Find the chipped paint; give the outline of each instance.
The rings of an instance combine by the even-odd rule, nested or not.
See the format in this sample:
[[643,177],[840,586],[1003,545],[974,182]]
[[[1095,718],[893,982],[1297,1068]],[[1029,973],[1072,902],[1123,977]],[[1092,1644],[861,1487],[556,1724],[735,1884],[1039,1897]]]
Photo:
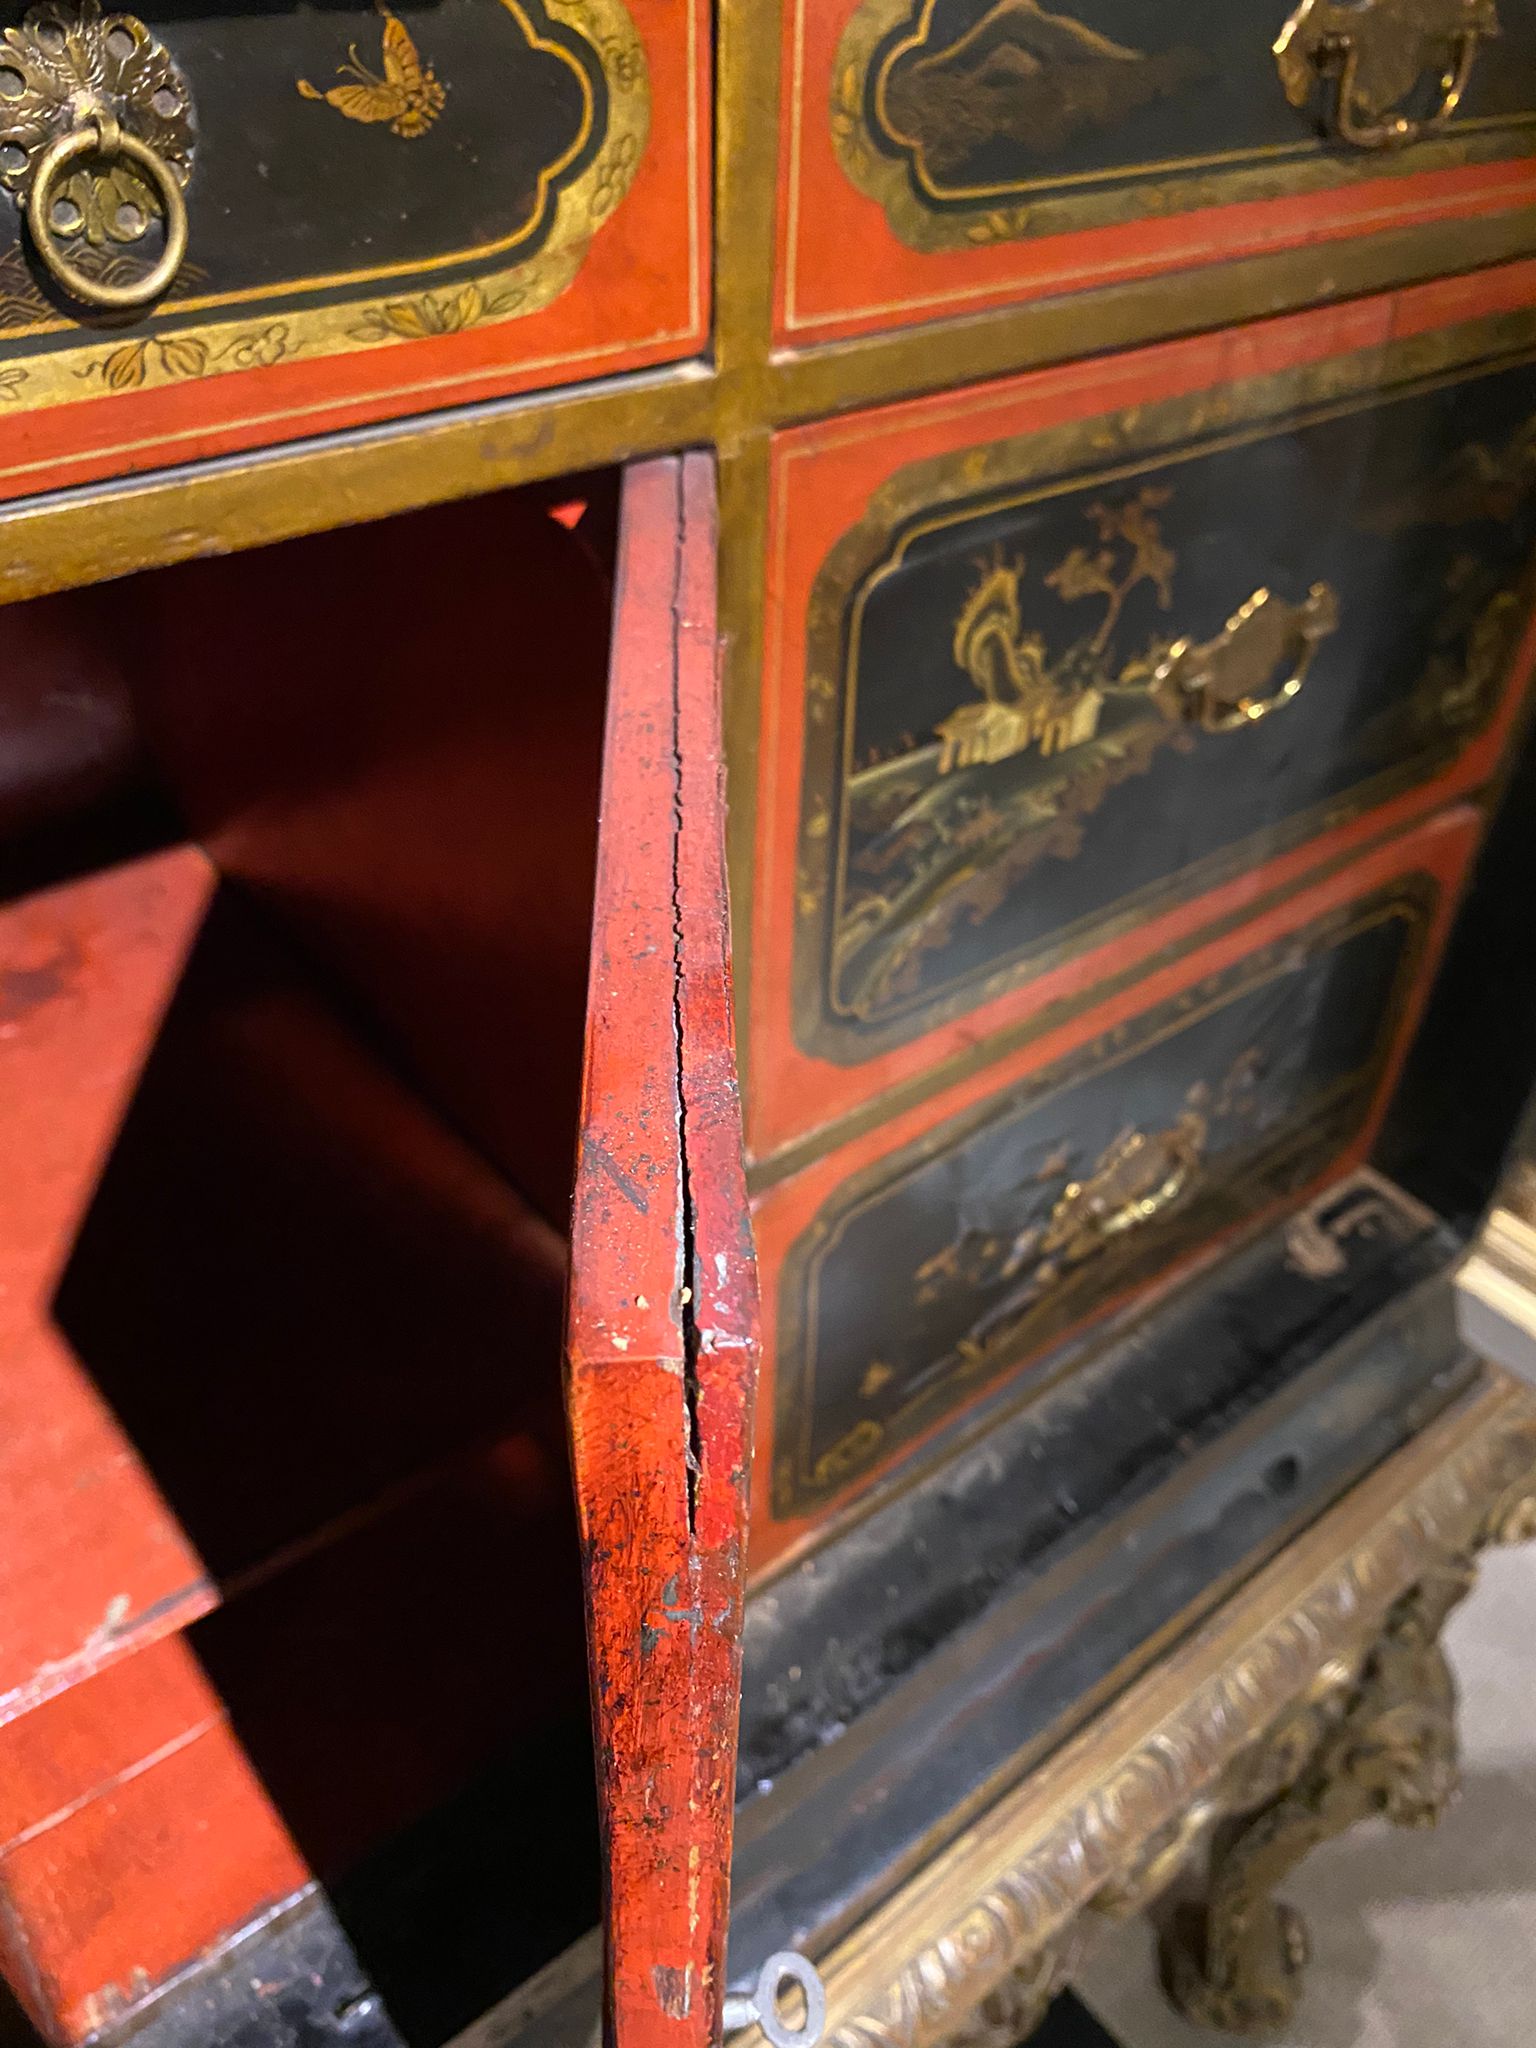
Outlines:
[[715,631],[713,470],[707,456],[637,465],[626,478],[590,986],[606,993],[589,1011],[582,1158],[576,1197],[567,1345],[573,1458],[583,1533],[608,1885],[608,2039],[613,2048],[710,2048],[719,2040],[729,1877],[747,1471],[758,1330],[733,1056]]

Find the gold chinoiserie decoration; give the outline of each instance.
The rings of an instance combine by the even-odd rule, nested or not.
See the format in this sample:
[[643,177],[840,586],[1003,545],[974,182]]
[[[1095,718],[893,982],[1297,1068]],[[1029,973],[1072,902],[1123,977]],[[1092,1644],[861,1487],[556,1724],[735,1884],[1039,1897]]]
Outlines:
[[[22,206],[37,255],[55,281],[79,303],[97,309],[128,309],[150,304],[169,288],[184,260],[189,232],[183,192],[192,172],[195,130],[190,87],[168,52],[139,18],[123,13],[103,14],[98,0],[45,0],[5,33],[0,48],[0,182]],[[164,240],[159,256],[149,264],[130,252],[159,218]]]
[[[1333,139],[1366,151],[1399,147],[1437,131],[1451,119],[1464,97],[1481,43],[1500,34],[1494,0],[1364,0],[1301,0],[1273,47],[1282,84],[1291,105],[1304,109],[1320,81],[1332,87],[1328,124]],[[1437,103],[1430,114],[1416,119],[1398,110],[1432,72],[1439,74]]]
[[445,105],[446,92],[430,65],[424,65],[409,30],[393,12],[381,4],[379,11],[383,17],[382,74],[376,74],[361,61],[355,44],[349,45],[349,59],[337,68],[344,82],[323,91],[304,79],[297,80],[297,89],[304,98],[328,104],[348,119],[369,124],[387,122],[394,135],[410,140],[427,132]]

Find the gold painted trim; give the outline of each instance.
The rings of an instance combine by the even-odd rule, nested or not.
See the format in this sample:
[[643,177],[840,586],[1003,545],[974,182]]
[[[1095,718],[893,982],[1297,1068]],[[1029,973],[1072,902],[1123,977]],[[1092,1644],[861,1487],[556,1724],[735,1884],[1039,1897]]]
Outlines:
[[[729,459],[774,428],[1157,339],[1339,298],[1339,252],[1330,246],[1241,261],[1184,279],[1172,304],[1164,280],[1144,281],[917,330],[756,359],[743,322],[732,367],[691,359],[658,371],[620,373],[598,385],[565,385],[509,399],[459,402],[449,411],[177,466],[163,436],[148,442],[165,466],[137,476],[0,500],[0,603],[186,559],[189,553],[232,550],[500,487],[518,478],[474,459],[479,435],[514,417],[520,434],[587,451],[567,465],[619,462],[635,454],[710,442]],[[1428,276],[1512,261],[1536,249],[1536,208],[1503,216],[1364,240],[1350,249],[1350,292],[1383,291]],[[739,581],[758,587],[752,607],[737,614],[729,691],[733,704],[755,699],[760,683],[760,635],[747,637],[751,617],[761,617],[761,571],[742,570]],[[733,798],[732,844],[750,882],[752,789]],[[461,380],[439,378],[399,387],[424,407],[443,402]],[[271,414],[292,436],[305,432],[304,407]],[[5,473],[17,478],[58,465],[52,460],[14,465]],[[727,520],[723,560],[746,543]],[[737,903],[746,902],[741,868],[732,867]],[[0,426],[10,397],[0,370]],[[687,419],[686,434],[669,436],[668,422]],[[673,340],[671,332],[641,338],[638,346]],[[729,220],[720,218],[716,236],[729,240]],[[400,495],[407,472],[413,495]]]
[[[1486,1544],[1536,1536],[1536,1398],[1490,1368],[1464,1397],[1364,1480],[1078,1734],[962,1832],[820,1961],[828,1998],[827,2048],[1012,2048],[1079,1965],[1097,1930],[1153,1901],[1187,1865],[1223,1817],[1250,1810],[1299,1774],[1358,1681],[1398,1604],[1437,1574],[1457,1571]],[[736,2048],[767,2048],[760,2028],[738,2035]]]
[[[539,205],[515,235],[476,248],[360,272],[297,280],[166,305],[149,323],[104,345],[96,341],[8,362],[6,398],[26,412],[88,400],[108,390],[156,388],[230,370],[359,353],[378,346],[510,321],[541,310],[568,288],[578,274],[592,239],[629,190],[650,130],[650,94],[644,48],[622,0],[545,0],[549,13],[589,43],[608,83],[608,128],[593,161],[554,201],[556,221],[537,254],[436,292],[426,288],[397,298],[359,297],[321,308],[291,308],[269,321],[249,310],[262,303],[356,282],[362,286],[395,276],[424,277],[445,267],[507,254],[532,235],[544,219],[551,185],[590,140],[593,107],[590,81],[566,48],[538,34],[518,0],[498,0],[521,26],[532,47],[558,54],[582,82],[585,112],[581,136],[539,179]],[[219,305],[239,305],[238,318],[187,326],[186,314]],[[57,322],[0,335],[0,360],[10,342],[31,333],[68,331],[75,323]]]
[[110,486],[0,505],[0,603],[12,602],[208,555],[233,552],[709,440],[714,393],[710,374],[686,363],[529,399],[503,400],[376,428],[127,480]]
[[[1243,151],[1209,152],[1064,176],[1039,176],[1002,184],[941,189],[915,167],[881,148],[867,129],[864,111],[870,92],[870,69],[882,44],[912,15],[910,0],[865,0],[848,22],[835,59],[828,115],[837,160],[855,188],[881,205],[891,230],[902,243],[920,253],[972,249],[994,243],[1037,239],[1230,204],[1258,202],[1330,190],[1383,177],[1420,174],[1504,160],[1528,153],[1536,113],[1454,121],[1448,133],[1383,157],[1342,157],[1310,137]],[[896,144],[905,140],[886,119],[885,87],[897,57],[925,43],[935,0],[923,0],[915,25],[887,51],[874,82],[875,111]]]
[[922,309],[935,324],[777,350],[770,368],[771,417],[786,422],[824,417],[856,404],[869,406],[1159,339],[1166,339],[1502,263],[1536,247],[1536,208],[1524,207],[1480,218],[1406,228],[1398,216],[1349,242],[1347,267],[1340,266],[1341,245],[1329,241],[1179,273],[1174,291],[1167,276],[1105,286],[1089,280],[1019,307],[955,313],[940,301]]

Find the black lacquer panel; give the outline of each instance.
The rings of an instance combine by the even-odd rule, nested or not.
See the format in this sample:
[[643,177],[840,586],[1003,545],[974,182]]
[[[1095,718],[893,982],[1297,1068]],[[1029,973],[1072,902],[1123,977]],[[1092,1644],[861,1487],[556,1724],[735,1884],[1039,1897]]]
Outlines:
[[806,755],[796,979],[796,1033],[805,1049],[849,1063],[957,1013],[1445,770],[1499,708],[1528,608],[1528,569],[1536,538],[1536,367],[1525,361],[1494,373],[1437,380],[1402,396],[1375,391],[1213,433],[1197,404],[1165,409],[1207,428],[1132,461],[1092,460],[1092,449],[1135,438],[1130,415],[1088,424],[1057,449],[1021,440],[1017,489],[955,490],[965,458],[900,476],[878,514],[829,560],[811,623],[811,666],[837,669],[841,732],[812,725]]
[[[493,270],[496,305],[444,297],[415,309],[412,333],[452,332],[491,313],[512,311],[519,282],[503,273],[590,235],[603,205],[559,203],[604,154],[613,126],[615,66],[627,92],[622,127],[634,129],[645,61],[621,0],[434,0],[373,9],[357,0],[239,11],[170,0],[142,17],[185,85],[185,109],[162,131],[148,87],[122,96],[124,120],[185,166],[190,249],[173,285],[169,304],[270,308],[339,303],[371,289],[396,294],[445,289]],[[109,186],[89,161],[54,211],[75,268],[111,283],[132,280],[161,253],[162,211],[123,167]],[[60,298],[28,243],[17,204],[0,204],[0,324],[11,356],[48,346],[58,312],[78,321],[80,306]],[[625,183],[638,140],[629,132],[623,165],[610,166],[609,185]],[[27,181],[19,160],[4,182],[16,196]]]
[[1298,1193],[1359,1130],[1369,1110],[1419,954],[1435,888],[1419,876],[1255,952],[992,1097],[840,1188],[786,1262],[782,1282],[774,1509],[782,1516],[802,1513],[1129,1288],[1154,1278],[1217,1234]]
[[[928,206],[972,206],[984,198],[1036,185],[1163,175],[1180,168],[1261,163],[1308,147],[1321,130],[1326,98],[1320,89],[1311,119],[1299,120],[1281,85],[1272,47],[1290,11],[1283,5],[1233,6],[1226,0],[1076,0],[1056,9],[1034,0],[920,0],[880,42],[866,82],[868,131],[877,145],[908,164],[915,188]],[[1480,58],[1451,132],[1530,115],[1536,110],[1536,12],[1508,3],[1499,10],[1500,34]],[[1404,110],[1422,115],[1433,111],[1440,69],[1429,46],[1445,7],[1385,7],[1378,0],[1369,36],[1392,39],[1406,53],[1420,32],[1427,41],[1422,75],[1403,96]]]

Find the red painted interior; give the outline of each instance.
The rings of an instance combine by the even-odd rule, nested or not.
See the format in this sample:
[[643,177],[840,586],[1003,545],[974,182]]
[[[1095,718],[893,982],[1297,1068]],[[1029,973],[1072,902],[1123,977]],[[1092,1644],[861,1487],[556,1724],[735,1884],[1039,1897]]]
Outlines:
[[[615,500],[610,478],[567,486],[559,521],[536,491],[142,579],[111,592],[0,613],[0,672],[44,683],[0,692],[0,735],[33,735],[0,805],[0,856],[13,897],[0,912],[0,1234],[10,1255],[0,1313],[14,1366],[0,1392],[0,1625],[12,1719],[0,1736],[0,1962],[48,2038],[73,2043],[309,1876],[339,1877],[504,1756],[586,1709],[582,1604],[558,1368],[607,679]],[[521,1586],[518,1629],[483,1626],[510,1584]]]

